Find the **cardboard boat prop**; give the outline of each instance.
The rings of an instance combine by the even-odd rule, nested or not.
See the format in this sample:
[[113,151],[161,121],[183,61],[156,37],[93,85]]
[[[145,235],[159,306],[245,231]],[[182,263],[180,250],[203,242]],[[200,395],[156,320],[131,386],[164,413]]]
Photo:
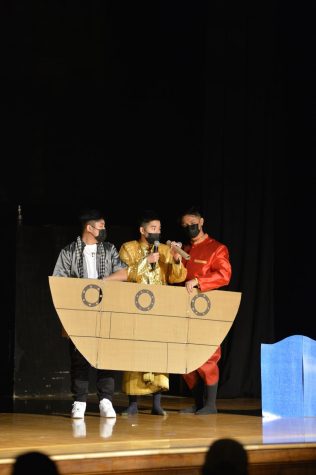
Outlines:
[[161,285],[147,285],[125,282],[109,282],[100,280],[58,277],[49,276],[49,282],[53,303],[62,325],[74,344],[92,366],[102,369],[184,374],[193,371],[207,361],[227,335],[237,314],[241,298],[241,293],[221,290],[215,290],[203,293],[194,290],[192,294],[188,293],[185,287]]

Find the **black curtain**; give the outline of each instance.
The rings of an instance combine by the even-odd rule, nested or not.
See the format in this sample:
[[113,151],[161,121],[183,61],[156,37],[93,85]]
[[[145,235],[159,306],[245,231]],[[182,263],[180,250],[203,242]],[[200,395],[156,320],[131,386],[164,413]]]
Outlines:
[[315,8],[304,4],[299,7],[288,2],[266,2],[263,6],[249,2],[210,2],[208,6],[206,37],[206,98],[205,143],[201,180],[207,220],[213,233],[229,246],[234,276],[228,289],[242,291],[242,299],[239,313],[232,329],[224,342],[219,395],[223,397],[246,396],[260,396],[260,343],[272,343],[295,333],[315,337],[315,325],[311,323],[312,307],[312,268],[315,263],[313,246],[309,249],[308,241],[313,242],[310,224],[315,194],[315,172],[312,142],[315,129],[315,89],[312,85],[315,78],[315,61],[312,56],[315,40],[311,19],[315,17]]
[[[74,2],[34,2],[32,9],[26,2],[17,2],[7,10],[2,31],[7,47],[2,75],[7,84],[4,107],[7,129],[3,144],[11,144],[6,159],[9,172],[0,176],[2,219],[14,228],[18,204],[22,204],[23,222],[35,229],[39,224],[74,225],[79,209],[84,205],[97,205],[106,210],[109,223],[121,226],[134,225],[139,209],[146,207],[156,208],[161,214],[165,240],[177,237],[176,219],[180,210],[189,203],[203,205],[207,232],[228,246],[233,268],[232,280],[227,289],[242,291],[241,307],[233,327],[224,342],[219,393],[221,397],[260,396],[260,344],[273,342],[292,334],[316,337],[313,315],[313,272],[315,261],[313,220],[315,191],[315,5],[311,2],[296,3],[279,0],[262,2],[204,1],[122,2],[118,1]],[[12,341],[15,270],[13,259],[6,255],[8,305],[3,318],[3,355],[9,369],[12,365]],[[3,387],[10,387],[7,370],[2,379]]]
[[211,233],[228,246],[233,270],[231,282],[228,289],[242,292],[241,306],[234,324],[222,346],[221,381],[219,393],[220,397],[260,396],[260,344],[274,341],[274,298],[275,218],[274,208],[275,198],[275,180],[273,166],[283,154],[284,131],[282,109],[282,85],[280,76],[276,72],[278,61],[277,54],[278,4],[266,4],[263,12],[258,6],[229,2],[211,2],[208,8],[206,39],[206,69],[205,82],[206,96],[205,141],[202,182],[205,212]]

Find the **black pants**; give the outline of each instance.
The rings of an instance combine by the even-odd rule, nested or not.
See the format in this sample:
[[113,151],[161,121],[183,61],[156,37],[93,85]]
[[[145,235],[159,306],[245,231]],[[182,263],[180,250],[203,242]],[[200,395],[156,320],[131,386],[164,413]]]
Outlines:
[[[70,338],[69,341],[69,347],[71,366],[70,370],[71,388],[74,401],[86,402],[87,401],[89,386],[89,377],[91,365],[77,349]],[[96,372],[96,387],[99,400],[106,398],[112,401],[114,390],[114,371],[97,369]]]

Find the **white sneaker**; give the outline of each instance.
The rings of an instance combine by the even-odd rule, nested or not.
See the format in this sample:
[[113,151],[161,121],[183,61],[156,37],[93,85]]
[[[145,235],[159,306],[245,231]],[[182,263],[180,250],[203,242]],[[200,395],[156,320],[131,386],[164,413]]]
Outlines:
[[76,419],[80,419],[84,418],[84,416],[86,408],[86,402],[83,402],[75,401],[72,406],[71,417]]
[[116,413],[114,409],[110,400],[105,398],[103,398],[100,402],[99,404],[100,414],[101,417],[105,417],[112,418],[116,417]]

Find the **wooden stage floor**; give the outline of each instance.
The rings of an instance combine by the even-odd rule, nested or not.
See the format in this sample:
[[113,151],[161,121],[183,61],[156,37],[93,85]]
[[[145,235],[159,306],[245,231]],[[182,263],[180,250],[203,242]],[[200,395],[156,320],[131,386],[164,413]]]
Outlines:
[[126,405],[127,400],[124,395],[117,394],[114,400],[114,406],[118,412],[115,420],[100,418],[96,398],[89,400],[84,421],[78,420],[73,421],[70,417],[71,401],[54,399],[40,400],[15,400],[14,413],[0,413],[0,475],[9,475],[16,455],[29,450],[38,450],[47,454],[56,461],[61,474],[143,474],[199,474],[208,447],[216,439],[229,437],[237,439],[244,445],[248,453],[250,474],[316,474],[316,418],[282,419],[266,422],[261,417],[260,400],[217,400],[218,415],[198,416],[190,414],[180,414],[178,410],[193,402],[188,397],[162,396],[163,407],[167,412],[167,416],[151,416],[150,411],[151,397],[140,398],[140,414],[130,417],[119,415]]

